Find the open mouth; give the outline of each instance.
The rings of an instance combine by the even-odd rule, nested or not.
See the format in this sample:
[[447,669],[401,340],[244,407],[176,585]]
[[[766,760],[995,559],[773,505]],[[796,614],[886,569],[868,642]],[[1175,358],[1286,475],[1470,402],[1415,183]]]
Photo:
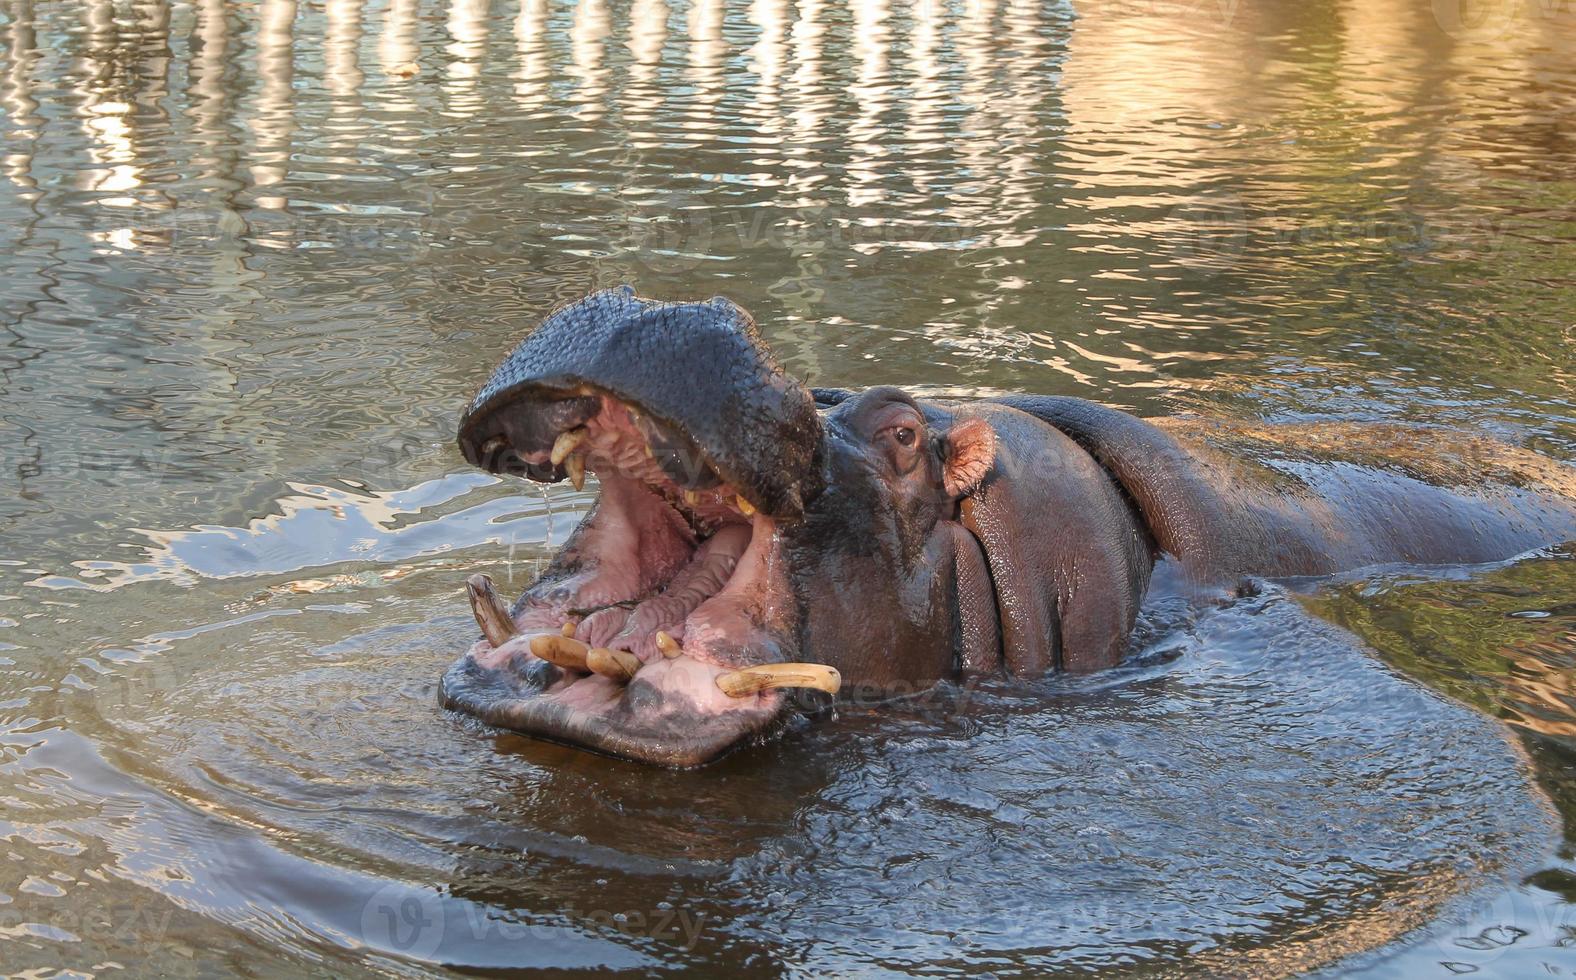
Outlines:
[[440,694],[444,705],[467,711],[492,724],[629,758],[672,766],[698,765],[773,727],[788,703],[786,688],[836,692],[841,679],[831,666],[794,663],[791,591],[781,577],[776,522],[760,489],[733,474],[677,426],[610,392],[582,383],[567,387],[528,385],[466,420],[459,442],[468,459],[490,471],[583,486],[589,474],[601,485],[599,502],[539,582],[511,609],[482,575],[468,581],[471,604],[483,636],[445,675]]

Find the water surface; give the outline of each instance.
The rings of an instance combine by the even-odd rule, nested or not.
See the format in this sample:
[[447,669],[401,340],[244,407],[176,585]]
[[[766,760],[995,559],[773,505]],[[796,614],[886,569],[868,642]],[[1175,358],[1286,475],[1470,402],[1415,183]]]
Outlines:
[[697,773],[665,773],[484,730],[435,708],[436,678],[472,633],[459,584],[475,570],[521,589],[592,498],[497,481],[467,468],[450,442],[460,407],[521,330],[554,304],[618,282],[664,298],[726,294],[749,308],[792,372],[824,385],[901,384],[925,393],[1068,393],[1142,413],[1429,422],[1485,432],[1576,461],[1576,16],[1554,3],[1020,2],[462,0],[0,3],[0,785],[5,837],[0,919],[6,969],[412,975],[458,968],[722,969],[751,974],[1210,970],[1274,975],[1330,963],[1383,975],[1573,971],[1576,880],[1569,839],[1576,811],[1576,563],[1566,549],[1487,569],[1369,571],[1335,584],[1291,583],[1222,611],[1150,610],[1136,664],[1103,678],[942,691],[915,704],[843,711]]

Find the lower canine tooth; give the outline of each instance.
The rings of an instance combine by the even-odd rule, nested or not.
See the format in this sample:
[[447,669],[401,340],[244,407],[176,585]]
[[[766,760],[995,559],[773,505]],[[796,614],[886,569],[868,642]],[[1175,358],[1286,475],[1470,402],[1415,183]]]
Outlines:
[[500,647],[519,632],[504,601],[498,596],[493,581],[486,574],[476,574],[469,577],[466,582],[467,591],[473,613],[484,636],[493,647]]
[[636,657],[626,652],[603,648],[592,648],[587,652],[586,665],[591,671],[614,680],[626,682],[635,676],[641,665],[641,661]]
[[735,504],[738,510],[746,517],[752,517],[756,512],[756,508],[747,500],[741,494],[735,497]]
[[585,460],[583,454],[575,453],[568,456],[564,461],[565,468],[571,483],[577,491],[583,490],[585,479]]
[[802,663],[782,663],[755,666],[719,675],[716,679],[716,686],[730,697],[743,697],[768,689],[797,687],[814,689],[835,695],[840,688],[841,678],[836,669],[826,665]]
[[561,667],[582,671],[588,670],[587,657],[590,649],[586,643],[564,636],[551,634],[533,637],[530,643],[531,653],[537,657]]
[[576,450],[588,435],[587,429],[583,426],[561,433],[557,438],[550,452],[550,460],[553,465],[559,465]]
[[682,655],[683,651],[677,641],[664,631],[657,631],[655,635],[656,646],[666,659],[674,659]]

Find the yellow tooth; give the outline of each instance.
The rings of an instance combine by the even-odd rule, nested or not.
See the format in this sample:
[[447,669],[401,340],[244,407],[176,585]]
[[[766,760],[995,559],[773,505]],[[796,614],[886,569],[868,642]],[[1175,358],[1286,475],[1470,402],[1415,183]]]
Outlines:
[[507,606],[498,594],[490,577],[484,574],[476,574],[469,577],[466,582],[468,595],[473,613],[484,636],[494,648],[501,646],[520,632],[512,619]]
[[655,640],[658,650],[668,659],[674,659],[682,655],[683,651],[677,641],[664,631],[656,631]]
[[756,508],[742,495],[738,495],[735,499],[735,504],[738,510],[746,517],[753,517],[756,512]]
[[603,648],[592,648],[587,652],[586,665],[591,671],[614,680],[627,682],[635,676],[641,665],[641,661],[633,655],[626,652]]
[[564,637],[573,638],[576,631],[576,623],[566,621],[561,628],[561,632]]
[[578,448],[588,435],[587,429],[583,426],[562,433],[557,437],[550,453],[550,460],[553,465],[560,465]]
[[683,498],[686,504],[692,508],[696,507],[700,501],[700,497],[699,493],[693,490],[687,489],[683,491]]
[[531,653],[538,658],[562,667],[582,671],[587,671],[587,656],[590,648],[583,642],[559,635],[546,634],[533,637],[530,643]]
[[840,687],[841,679],[838,670],[827,665],[803,663],[780,663],[754,666],[720,675],[716,679],[717,687],[730,697],[743,697],[769,689],[795,687],[816,689],[835,695]]
[[583,490],[585,479],[585,459],[583,454],[575,453],[568,456],[564,462],[565,468],[571,483],[577,491]]

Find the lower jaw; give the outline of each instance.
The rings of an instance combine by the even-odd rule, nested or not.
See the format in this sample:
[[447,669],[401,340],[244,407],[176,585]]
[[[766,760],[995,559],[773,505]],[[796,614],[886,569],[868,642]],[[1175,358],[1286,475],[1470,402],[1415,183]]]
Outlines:
[[[786,709],[783,693],[768,687],[742,692],[734,686],[747,674],[752,682],[789,653],[761,623],[776,620],[765,597],[773,594],[770,571],[776,531],[768,518],[756,514],[747,543],[734,542],[725,551],[734,563],[724,582],[711,579],[694,600],[679,603],[688,613],[667,629],[680,634],[682,646],[660,632],[662,627],[633,612],[628,615],[631,629],[617,637],[618,656],[633,669],[598,674],[591,644],[613,642],[595,633],[596,612],[567,608],[583,600],[584,590],[558,604],[530,604],[512,616],[485,576],[472,577],[472,603],[484,636],[447,671],[440,686],[440,703],[498,727],[619,757],[670,767],[698,766],[771,731]],[[674,590],[670,581],[652,601],[663,602]]]
[[[443,707],[463,711],[495,726],[597,752],[651,764],[679,768],[702,765],[743,744],[768,735],[785,713],[786,700],[769,690],[724,704],[713,703],[705,691],[715,691],[715,678],[726,670],[685,656],[649,666],[627,685],[595,674],[570,679],[557,667],[539,660],[512,659],[497,667],[483,666],[468,652],[445,673],[438,693]],[[699,692],[705,703],[694,700],[689,692]]]

